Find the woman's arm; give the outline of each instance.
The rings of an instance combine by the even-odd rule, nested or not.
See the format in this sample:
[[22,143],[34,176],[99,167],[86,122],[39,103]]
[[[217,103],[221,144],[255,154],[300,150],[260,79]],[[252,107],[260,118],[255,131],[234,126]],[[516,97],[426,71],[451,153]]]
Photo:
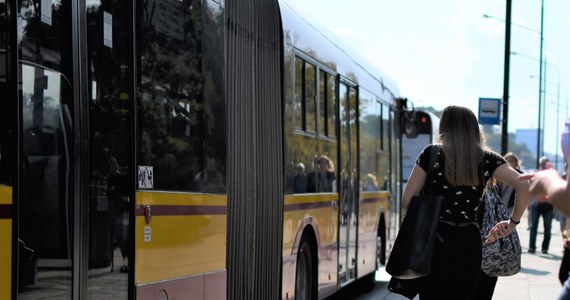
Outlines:
[[424,185],[427,175],[425,171],[417,164],[415,164],[409,177],[403,194],[402,201],[403,208],[407,208],[413,196],[419,196]]
[[493,174],[493,177],[502,182],[512,187],[515,191],[515,203],[512,214],[512,218],[515,222],[519,222],[524,212],[527,207],[530,195],[529,192],[529,184],[527,181],[519,180],[520,174],[509,166],[508,164],[503,164],[496,169]]
[[529,185],[527,181],[518,180],[521,175],[513,169],[507,164],[503,164],[496,169],[493,174],[493,177],[502,182],[514,188],[515,190],[515,203],[510,220],[501,221],[490,230],[491,237],[484,242],[489,243],[498,238],[509,236],[519,222],[528,204],[529,198]]

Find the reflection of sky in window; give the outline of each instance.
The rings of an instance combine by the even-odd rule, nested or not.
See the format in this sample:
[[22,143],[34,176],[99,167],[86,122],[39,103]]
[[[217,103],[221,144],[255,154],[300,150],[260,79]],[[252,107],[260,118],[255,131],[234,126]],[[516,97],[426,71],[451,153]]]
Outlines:
[[[44,98],[52,98],[55,103],[51,105],[59,106],[60,100],[60,78],[59,73],[47,70],[44,70],[44,74],[47,78],[47,89],[44,90]],[[30,66],[26,65],[22,65],[22,91],[24,95],[29,95],[28,97],[24,97],[25,101],[30,101],[31,97],[34,93],[35,81],[34,73],[35,67]]]
[[361,118],[365,117],[369,115],[378,115],[378,111],[377,113],[374,103],[375,103],[375,98],[372,94],[361,88],[359,98],[360,96],[360,102],[359,100]]
[[[44,69],[43,73],[47,81],[47,87],[43,92],[42,113],[43,111],[43,126],[50,126],[56,128],[60,128],[60,118],[61,86],[61,81],[60,74],[56,72]],[[22,82],[23,104],[23,122],[25,129],[33,125],[33,119],[34,113],[31,112],[35,109],[32,99],[34,95],[36,81],[35,78],[35,73],[36,67],[26,65],[22,65]]]

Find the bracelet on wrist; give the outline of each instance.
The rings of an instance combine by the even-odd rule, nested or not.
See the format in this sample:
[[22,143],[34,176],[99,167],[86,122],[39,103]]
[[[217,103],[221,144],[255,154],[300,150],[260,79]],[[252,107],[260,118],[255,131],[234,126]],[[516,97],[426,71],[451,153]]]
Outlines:
[[511,216],[510,221],[516,225],[520,224],[520,219],[517,223],[517,221],[515,221]]

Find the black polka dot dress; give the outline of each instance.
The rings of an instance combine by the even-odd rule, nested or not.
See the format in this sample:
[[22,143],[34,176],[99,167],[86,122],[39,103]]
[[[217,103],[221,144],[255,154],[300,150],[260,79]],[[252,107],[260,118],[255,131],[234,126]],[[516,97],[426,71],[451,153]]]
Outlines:
[[[420,299],[468,299],[476,287],[480,272],[482,243],[478,227],[476,223],[476,213],[485,185],[481,184],[477,186],[453,186],[446,179],[444,174],[445,158],[440,145],[429,145],[421,153],[416,163],[425,171],[429,170],[431,151],[438,151],[433,168],[430,182],[425,182],[424,190],[427,184],[431,185],[431,194],[443,197],[442,207],[440,213],[431,274],[424,281],[420,294]],[[486,182],[491,178],[493,173],[498,167],[506,162],[500,155],[486,151],[483,157],[483,162],[479,162],[480,171]]]

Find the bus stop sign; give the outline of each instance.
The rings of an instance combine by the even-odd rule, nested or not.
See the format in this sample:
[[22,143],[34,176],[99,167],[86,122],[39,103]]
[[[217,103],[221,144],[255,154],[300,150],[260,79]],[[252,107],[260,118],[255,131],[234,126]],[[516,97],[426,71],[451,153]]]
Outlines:
[[479,98],[479,123],[486,125],[500,125],[500,108],[501,98]]

